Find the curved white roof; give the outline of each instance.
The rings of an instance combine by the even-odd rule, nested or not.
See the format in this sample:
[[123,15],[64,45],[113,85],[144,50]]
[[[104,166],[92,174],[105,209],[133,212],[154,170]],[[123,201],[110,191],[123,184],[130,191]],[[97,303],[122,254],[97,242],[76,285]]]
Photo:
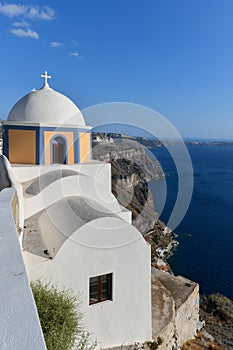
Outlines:
[[80,126],[85,126],[85,122],[81,112],[78,108],[69,98],[62,94],[56,91],[49,87],[49,86],[46,80],[44,86],[40,90],[36,90],[31,92],[23,97],[14,105],[9,114],[7,121],[14,122],[41,123],[49,124],[68,125],[70,124]]

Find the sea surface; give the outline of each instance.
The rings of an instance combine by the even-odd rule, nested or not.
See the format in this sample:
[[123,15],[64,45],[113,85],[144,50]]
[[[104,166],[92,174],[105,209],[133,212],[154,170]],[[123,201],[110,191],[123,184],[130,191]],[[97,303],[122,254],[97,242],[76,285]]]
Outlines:
[[[169,260],[173,271],[176,275],[180,274],[200,284],[200,291],[207,294],[219,292],[233,299],[233,146],[223,145],[210,145],[206,146],[189,146],[187,147],[191,157],[194,173],[194,190],[190,205],[187,212],[182,221],[175,230],[178,235],[179,244],[173,255]],[[175,202],[178,187],[177,182],[177,174],[176,169],[169,154],[163,146],[152,150],[153,153],[159,161],[166,176],[164,180],[160,180],[151,184],[155,204],[161,195],[161,191],[166,181],[167,191],[166,203],[160,217],[164,222],[168,222],[168,220]]]

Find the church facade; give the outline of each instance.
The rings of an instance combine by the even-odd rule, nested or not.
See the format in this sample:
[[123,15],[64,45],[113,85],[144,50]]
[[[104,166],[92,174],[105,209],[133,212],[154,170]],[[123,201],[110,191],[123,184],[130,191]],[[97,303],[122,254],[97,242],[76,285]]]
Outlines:
[[24,164],[71,164],[84,162],[90,160],[91,140],[90,127],[86,126],[83,116],[77,106],[67,97],[51,88],[48,83],[49,76],[46,72],[40,76],[44,78],[44,84],[42,88],[38,90],[34,90],[22,98],[14,105],[9,114],[7,121],[3,123],[3,131],[4,137],[3,152],[11,163]]

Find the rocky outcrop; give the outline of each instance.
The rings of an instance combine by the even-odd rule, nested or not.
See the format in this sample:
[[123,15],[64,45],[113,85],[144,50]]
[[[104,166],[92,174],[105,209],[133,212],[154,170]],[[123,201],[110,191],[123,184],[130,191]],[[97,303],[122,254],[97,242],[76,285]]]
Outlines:
[[207,296],[202,296],[200,304],[200,315],[201,319],[205,321],[205,330],[212,335],[216,343],[217,343],[225,349],[233,349],[233,301],[226,297],[218,293]]
[[[112,191],[115,196],[120,204],[125,207],[132,212],[133,225],[143,234],[144,234],[152,230],[158,219],[157,213],[155,211],[153,203],[153,198],[150,190],[149,189],[145,174],[139,166],[131,161],[127,159],[119,159],[111,161],[112,179]],[[129,179],[127,182],[123,179]]]
[[160,350],[171,349],[177,349],[189,339],[193,338],[196,334],[197,327],[199,319],[199,285],[181,276],[174,277],[168,273],[152,268],[152,327],[153,331],[152,335],[154,340],[160,337],[163,341],[159,348]]

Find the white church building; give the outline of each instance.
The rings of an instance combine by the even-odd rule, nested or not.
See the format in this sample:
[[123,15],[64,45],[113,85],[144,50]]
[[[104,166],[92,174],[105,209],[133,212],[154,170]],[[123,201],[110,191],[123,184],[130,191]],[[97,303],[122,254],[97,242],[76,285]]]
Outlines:
[[18,225],[21,230],[23,255],[28,275],[30,280],[44,279],[52,282],[62,288],[70,288],[79,295],[82,301],[81,310],[84,315],[84,323],[92,338],[97,341],[99,349],[150,341],[152,337],[151,296],[151,257],[150,246],[137,229],[132,226],[131,213],[120,205],[111,192],[111,165],[91,159],[91,127],[87,126],[80,110],[70,99],[52,89],[47,82],[49,77],[45,71],[43,87],[39,90],[32,91],[17,102],[10,112],[7,121],[3,123],[4,143],[4,153],[9,160],[12,168],[12,176],[20,186],[18,193],[20,219]]

